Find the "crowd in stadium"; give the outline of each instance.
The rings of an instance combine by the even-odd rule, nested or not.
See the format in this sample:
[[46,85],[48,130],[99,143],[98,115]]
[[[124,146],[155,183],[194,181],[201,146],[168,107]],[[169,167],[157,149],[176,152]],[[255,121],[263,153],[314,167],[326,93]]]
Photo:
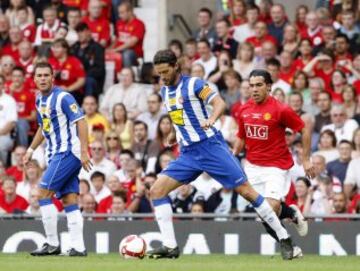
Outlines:
[[[36,91],[32,77],[34,63],[49,62],[55,71],[55,84],[72,93],[84,111],[89,130],[89,151],[93,165],[91,172],[80,171],[80,204],[83,214],[105,213],[109,214],[152,213],[149,190],[159,172],[179,155],[179,145],[167,146],[167,137],[173,130],[171,120],[163,107],[159,92],[162,82],[155,73],[151,62],[144,62],[144,37],[147,30],[143,21],[135,16],[132,3],[124,0],[31,1],[11,0],[1,2],[0,21],[0,213],[18,213],[39,214],[37,186],[46,167],[44,147],[36,150],[30,163],[25,167],[22,159],[37,128],[35,101]],[[250,97],[248,75],[254,68],[263,68],[270,72],[273,80],[272,95],[292,108],[312,130],[312,161],[316,169],[316,177],[311,180],[307,179],[302,168],[302,145],[300,135],[287,128],[286,141],[293,155],[295,165],[291,170],[291,187],[285,201],[289,204],[296,204],[307,215],[322,215],[360,212],[360,20],[360,5],[355,1],[316,1],[316,6],[297,5],[295,17],[290,18],[282,4],[273,4],[271,0],[221,0],[216,11],[202,7],[197,14],[197,25],[192,37],[185,41],[171,40],[168,46],[177,56],[183,72],[206,80],[210,87],[219,91],[227,105],[226,113],[217,123],[231,149],[236,139],[238,111]],[[195,182],[182,186],[171,194],[174,213],[211,213],[224,214],[253,211],[238,194],[224,188],[207,174],[202,174]],[[104,87],[109,72],[115,73],[114,80],[109,88]],[[54,202],[60,212],[63,208],[61,202],[54,198]],[[108,62],[114,63],[113,70],[105,68]],[[243,153],[238,159],[244,162]]]

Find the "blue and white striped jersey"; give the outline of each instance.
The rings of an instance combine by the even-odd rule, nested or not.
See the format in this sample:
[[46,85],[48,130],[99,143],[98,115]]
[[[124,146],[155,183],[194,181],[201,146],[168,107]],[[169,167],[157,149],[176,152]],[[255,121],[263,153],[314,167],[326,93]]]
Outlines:
[[209,115],[205,105],[209,103],[218,93],[210,88],[205,81],[195,77],[184,76],[182,75],[177,86],[164,86],[161,90],[161,96],[171,118],[175,128],[177,136],[182,146],[187,146],[193,143],[201,141],[214,135],[218,131],[215,127],[205,130],[201,128],[201,123],[207,119],[208,119]]
[[72,95],[55,86],[48,96],[38,95],[36,99],[37,120],[42,130],[43,135],[46,139],[46,157],[49,162],[53,156],[58,153],[63,153],[71,150],[76,157],[80,158],[80,141],[77,134],[76,121],[77,121],[85,117],[81,109]]

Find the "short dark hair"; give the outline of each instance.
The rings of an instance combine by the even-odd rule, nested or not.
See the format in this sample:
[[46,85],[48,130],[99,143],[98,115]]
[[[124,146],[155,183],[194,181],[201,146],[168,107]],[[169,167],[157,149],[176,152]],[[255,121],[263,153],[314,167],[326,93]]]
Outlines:
[[16,71],[20,71],[24,76],[25,74],[25,73],[24,69],[20,66],[15,66],[12,71],[12,72]]
[[38,62],[40,63],[36,63],[34,67],[34,74],[36,74],[36,70],[39,68],[49,68],[51,72],[52,75],[54,72],[52,67],[49,63],[45,62]]
[[282,67],[281,66],[281,64],[279,60],[275,58],[271,58],[267,60],[266,61],[266,66],[276,66],[278,68]]
[[311,187],[311,183],[309,179],[306,177],[301,177],[303,176],[299,177],[296,179],[296,182],[301,181],[303,181],[307,187],[307,188]]
[[260,11],[259,7],[255,4],[250,4],[246,6],[246,11],[253,10],[257,10],[258,13],[260,13]]
[[343,144],[347,144],[351,146],[353,149],[353,143],[351,141],[344,139],[342,139],[338,144],[338,145]]
[[169,42],[168,47],[170,48],[171,46],[175,46],[179,48],[182,53],[183,51],[183,45],[181,41],[177,39],[173,39]]
[[88,24],[84,22],[80,22],[75,28],[76,33],[77,32],[81,32],[85,30],[89,30],[89,28]]
[[164,64],[168,64],[172,66],[175,66],[177,62],[177,58],[175,54],[170,50],[168,49],[164,49],[166,50],[161,50],[156,53],[153,60],[154,64],[155,65]]
[[256,69],[252,71],[251,70],[251,74],[250,72],[249,78],[254,77],[258,77],[256,76],[263,77],[266,84],[272,84],[273,82],[271,78],[271,76],[269,72],[263,69]]
[[148,125],[144,122],[140,120],[136,120],[134,123],[134,127],[138,125],[143,125],[144,126],[146,131],[148,131]]
[[70,47],[67,41],[65,40],[67,39],[61,38],[60,39],[56,39],[52,44],[53,45],[59,45],[65,49],[66,49],[67,54],[69,54],[70,50]]
[[67,14],[70,12],[79,12],[77,13],[81,14],[81,10],[79,8],[73,7],[69,7],[67,10]]
[[208,47],[208,48],[212,48],[211,47],[210,43],[207,39],[203,38],[201,39],[196,43],[206,43]]
[[213,13],[212,12],[209,8],[205,7],[202,7],[199,11],[198,13],[203,12],[208,13],[209,17],[212,18]]
[[332,99],[331,94],[327,91],[324,90],[322,91],[317,95],[324,94],[329,98],[327,99],[331,100]]
[[106,179],[105,174],[99,171],[96,171],[90,175],[92,176],[90,177],[91,181],[95,178],[103,178],[101,179],[105,182]]
[[229,20],[225,18],[222,18],[216,21],[218,22],[215,23],[219,23],[224,22],[227,26],[228,27],[232,26],[231,25],[230,21]]
[[350,40],[346,34],[342,33],[338,33],[335,38],[335,40],[339,38],[341,38],[345,39],[345,40],[347,43],[348,45],[350,42]]

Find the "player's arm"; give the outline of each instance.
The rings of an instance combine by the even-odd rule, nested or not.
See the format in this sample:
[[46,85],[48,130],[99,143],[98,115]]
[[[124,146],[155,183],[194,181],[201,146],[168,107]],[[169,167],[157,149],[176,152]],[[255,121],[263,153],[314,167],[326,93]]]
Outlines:
[[234,155],[239,155],[240,153],[243,149],[245,145],[245,140],[242,138],[236,137],[236,138],[234,142],[233,150],[232,151]]
[[301,131],[302,135],[303,153],[303,167],[306,174],[309,178],[313,178],[315,177],[315,173],[314,168],[310,160],[311,150],[311,136],[312,138],[311,130],[309,127],[305,126]]
[[86,171],[90,171],[92,166],[88,153],[88,129],[87,124],[84,118],[82,118],[76,121],[76,123],[77,129],[81,147],[81,162],[83,167]]
[[213,112],[211,116],[201,124],[201,127],[206,130],[213,126],[217,119],[222,115],[226,108],[226,104],[220,96],[221,95],[216,94],[211,100],[209,103],[213,108]]
[[34,151],[35,150],[36,150],[39,145],[43,142],[44,138],[43,134],[42,133],[42,128],[40,125],[36,133],[30,146],[26,152],[26,153],[23,158],[23,162],[25,166],[30,160]]
[[74,83],[67,87],[65,87],[63,88],[67,90],[65,91],[72,92],[78,90],[84,86],[85,84],[85,77],[79,77]]

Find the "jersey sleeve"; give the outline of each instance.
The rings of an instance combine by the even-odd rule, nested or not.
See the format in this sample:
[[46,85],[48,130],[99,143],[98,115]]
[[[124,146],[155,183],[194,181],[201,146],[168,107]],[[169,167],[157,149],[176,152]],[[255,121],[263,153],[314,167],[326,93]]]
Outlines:
[[303,129],[305,125],[303,121],[300,116],[299,116],[288,106],[284,106],[282,110],[281,111],[281,117],[280,115],[281,122],[286,128],[290,128],[295,132],[299,132]]
[[242,117],[242,110],[240,110],[239,115],[239,116],[236,120],[238,124],[238,128],[237,137],[241,139],[245,139],[246,136],[244,127],[244,123]]
[[195,94],[198,98],[202,100],[206,103],[210,103],[213,98],[219,94],[214,90],[210,88],[208,84],[204,81],[200,79],[196,79],[195,83],[194,84],[194,90]]
[[64,113],[71,123],[74,123],[79,120],[85,117],[82,110],[77,103],[73,96],[69,94],[66,94],[63,98],[61,102],[61,107]]

